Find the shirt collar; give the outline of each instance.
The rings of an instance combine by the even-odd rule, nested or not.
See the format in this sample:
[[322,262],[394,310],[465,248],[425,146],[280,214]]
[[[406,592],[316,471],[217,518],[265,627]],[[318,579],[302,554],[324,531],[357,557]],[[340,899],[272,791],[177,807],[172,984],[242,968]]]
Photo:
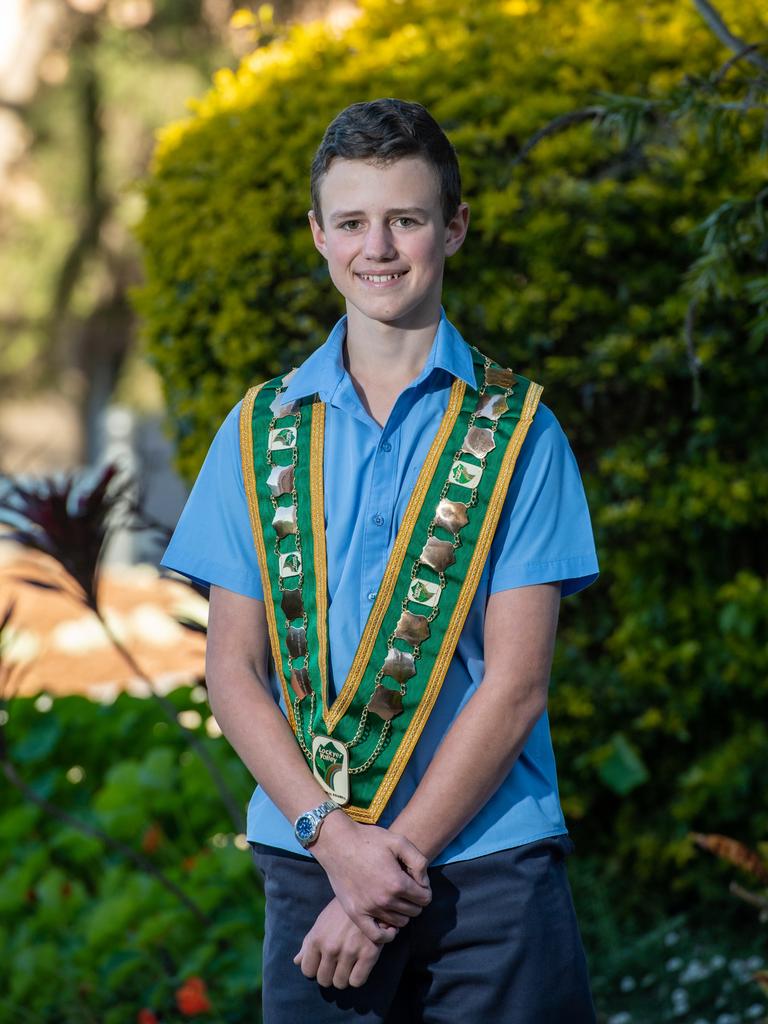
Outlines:
[[[343,363],[342,348],[346,334],[347,316],[343,315],[335,324],[325,342],[308,357],[294,373],[282,397],[283,404],[318,393],[321,400],[328,402],[347,374]],[[433,343],[422,371],[410,386],[414,386],[422,381],[437,367],[465,381],[471,388],[476,389],[476,383],[471,348],[447,317],[441,306],[441,316]]]

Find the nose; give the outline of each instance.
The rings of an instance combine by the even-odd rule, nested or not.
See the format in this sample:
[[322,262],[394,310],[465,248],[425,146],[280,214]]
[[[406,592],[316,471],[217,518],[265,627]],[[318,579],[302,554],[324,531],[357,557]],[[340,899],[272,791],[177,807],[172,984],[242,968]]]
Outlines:
[[392,232],[388,224],[384,223],[376,223],[372,221],[369,225],[364,238],[363,254],[366,258],[375,261],[395,259],[397,253]]

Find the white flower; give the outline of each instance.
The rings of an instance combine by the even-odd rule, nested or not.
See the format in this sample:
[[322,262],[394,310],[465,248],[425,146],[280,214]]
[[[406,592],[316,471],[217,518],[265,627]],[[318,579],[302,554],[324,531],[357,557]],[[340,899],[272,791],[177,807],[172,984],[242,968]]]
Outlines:
[[760,1003],[756,1003],[749,1006],[744,1012],[744,1017],[747,1019],[754,1019],[760,1017],[766,1008]]
[[684,962],[681,957],[673,957],[668,960],[666,964],[666,970],[670,972],[678,971],[682,967]]
[[680,1016],[687,1013],[690,1008],[689,1000],[687,990],[683,988],[677,988],[672,991],[671,996],[673,1007],[673,1012],[675,1016]]
[[710,967],[716,970],[721,968],[726,964],[726,960],[724,956],[720,954],[715,954],[710,960]]
[[747,965],[747,961],[736,958],[730,963],[729,967],[730,971],[734,978],[741,982],[746,982],[749,978],[751,973]]
[[764,962],[763,958],[757,955],[753,955],[746,960],[745,964],[747,968],[754,971],[759,970],[763,966]]
[[622,1011],[608,1018],[607,1024],[631,1024],[632,1020],[630,1012]]
[[682,973],[679,980],[683,983],[695,982],[707,978],[710,972],[706,965],[697,959],[693,959],[688,965]]
[[667,946],[671,946],[675,944],[679,941],[680,937],[679,933],[675,931],[670,931],[665,935],[664,940],[664,944]]
[[633,991],[636,987],[636,982],[634,978],[630,976],[626,976],[621,979],[620,985],[620,989],[622,993],[628,993]]
[[737,1015],[729,1013],[721,1013],[716,1019],[715,1024],[740,1024],[740,1017]]

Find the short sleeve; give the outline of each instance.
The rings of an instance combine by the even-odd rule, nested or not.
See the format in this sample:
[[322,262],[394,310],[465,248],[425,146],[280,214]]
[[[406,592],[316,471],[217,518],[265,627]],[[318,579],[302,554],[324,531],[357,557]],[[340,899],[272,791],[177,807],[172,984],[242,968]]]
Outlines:
[[521,449],[505,501],[489,556],[489,593],[539,583],[562,581],[561,596],[567,596],[585,588],[597,578],[599,570],[589,512],[577,463],[561,426],[549,408],[540,403]]
[[160,564],[206,585],[214,584],[246,596],[263,600],[264,595],[253,538],[243,480],[239,440],[240,402],[230,412],[215,436]]

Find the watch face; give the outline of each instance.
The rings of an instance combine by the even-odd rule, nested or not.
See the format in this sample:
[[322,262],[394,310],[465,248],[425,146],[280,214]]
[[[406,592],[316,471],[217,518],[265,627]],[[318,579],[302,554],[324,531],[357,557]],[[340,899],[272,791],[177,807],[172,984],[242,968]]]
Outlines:
[[304,814],[297,819],[296,826],[296,833],[299,839],[305,841],[311,839],[314,833],[314,821],[310,815]]

